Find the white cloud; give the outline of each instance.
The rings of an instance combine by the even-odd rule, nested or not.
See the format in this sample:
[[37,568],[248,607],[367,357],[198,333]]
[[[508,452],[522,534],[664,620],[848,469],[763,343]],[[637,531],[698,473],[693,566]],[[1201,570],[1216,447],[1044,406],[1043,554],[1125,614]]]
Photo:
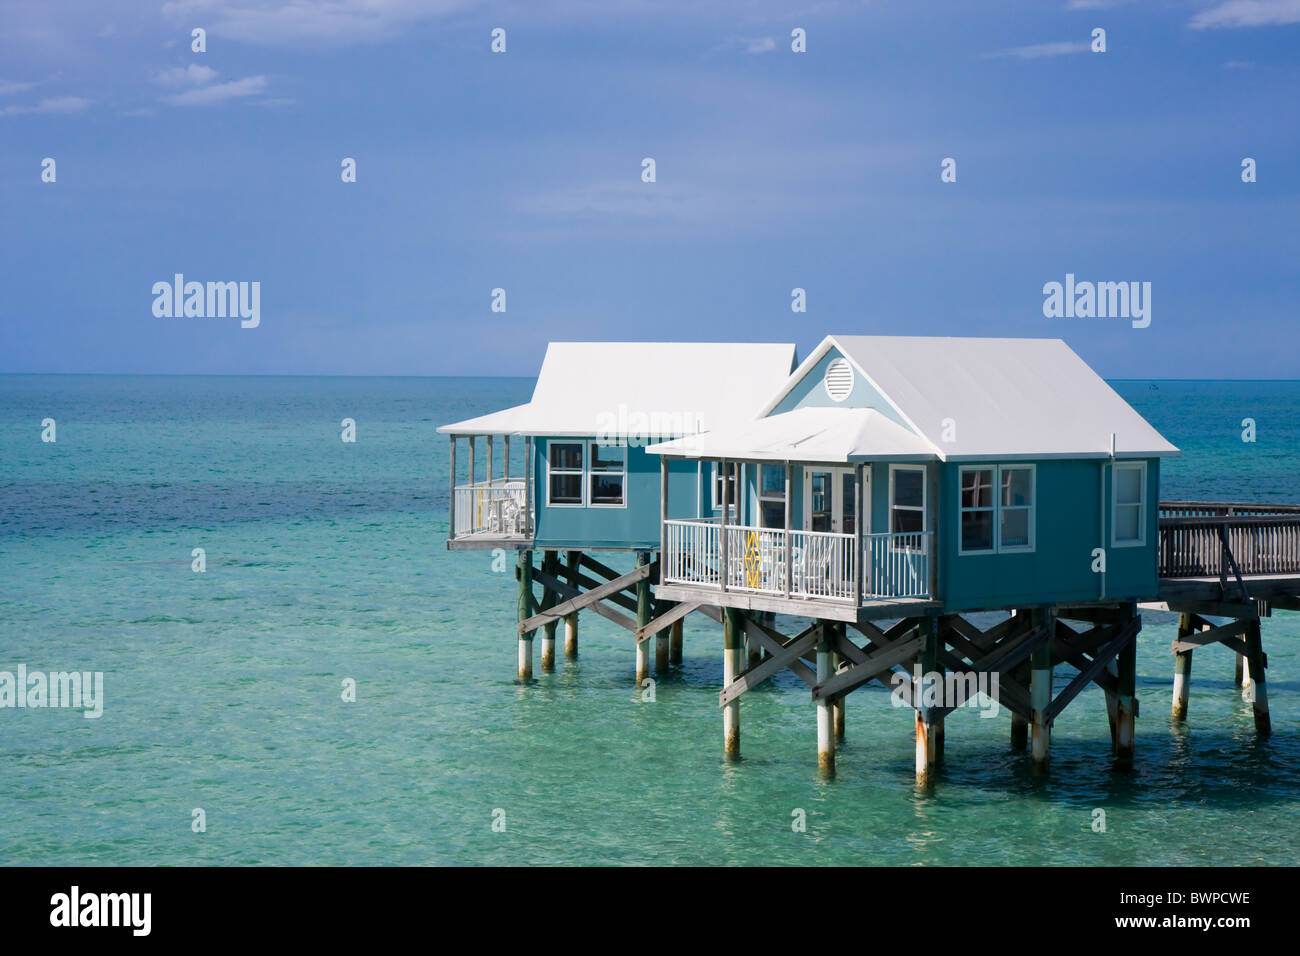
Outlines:
[[0,116],[4,116],[28,114],[69,114],[81,112],[89,106],[91,101],[85,98],[73,96],[63,96],[43,99],[34,106],[10,106],[0,111]]
[[1193,29],[1244,27],[1291,24],[1300,23],[1300,0],[1228,0],[1194,16],[1189,25]]
[[1067,10],[1078,10],[1107,9],[1122,5],[1130,1],[1128,0],[1069,0],[1066,7]]
[[192,64],[185,68],[177,67],[164,70],[155,75],[154,80],[161,85],[173,87],[194,86],[203,86],[208,84],[218,75],[216,70],[209,67],[196,64]]
[[776,49],[776,40],[772,37],[758,37],[754,38],[741,38],[740,41],[744,46],[747,53],[756,54],[770,52]]
[[266,76],[258,75],[224,83],[201,87],[163,97],[163,102],[179,106],[213,105],[237,98],[261,94],[266,89]]
[[23,92],[32,88],[37,84],[28,82],[16,82],[0,80],[0,96]]
[[1043,43],[1011,48],[986,54],[986,57],[1013,57],[1021,59],[1033,59],[1087,52],[1091,48],[1087,42],[1062,41]]

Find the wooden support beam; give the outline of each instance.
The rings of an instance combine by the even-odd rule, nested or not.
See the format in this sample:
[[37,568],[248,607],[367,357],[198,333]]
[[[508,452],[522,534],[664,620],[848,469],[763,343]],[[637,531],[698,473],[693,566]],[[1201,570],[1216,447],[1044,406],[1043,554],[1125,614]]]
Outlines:
[[669,608],[647,623],[645,627],[638,629],[636,636],[638,642],[644,641],[653,634],[659,633],[676,624],[687,615],[694,611],[699,610],[701,606],[699,602],[675,602]]
[[[775,656],[789,643],[779,633],[770,630],[750,619],[746,618],[743,625],[745,631],[751,639],[758,641],[768,653]],[[816,685],[816,673],[798,657],[788,661],[784,666],[794,673],[810,687]],[[801,637],[812,628],[808,628],[795,637]],[[815,652],[815,647],[807,649],[810,652]]]
[[[832,702],[833,733],[837,745],[843,742],[845,735],[845,720],[846,714],[845,707],[846,695],[838,695]],[[844,660],[838,652],[832,652],[831,659],[831,670],[832,674],[838,673],[844,664]],[[839,622],[835,630],[837,639],[845,624]]]
[[1049,726],[1079,692],[1096,678],[1126,645],[1127,641],[1134,641],[1140,628],[1140,619],[1134,619],[1128,624],[1118,628],[1118,632],[1085,666],[1066,686],[1046,708],[1044,716]]
[[823,640],[822,623],[816,622],[798,635],[769,652],[770,656],[739,674],[721,690],[719,697],[719,706],[725,706],[747,692],[793,664],[798,663],[803,654],[817,647]]
[[[579,592],[545,571],[535,573],[534,577],[540,582],[556,591],[560,596],[571,595],[568,599],[553,606],[544,613],[540,613],[521,622],[519,631],[532,630],[548,621],[588,607],[598,608],[600,601],[624,589],[629,582],[633,584],[647,580],[650,569],[648,565],[642,564],[621,577],[586,592]],[[635,624],[629,628],[636,631]]]
[[[897,642],[896,638],[885,640],[883,635],[892,632],[896,635],[905,634],[915,627],[915,620],[901,621],[883,634],[876,630],[881,640],[874,642],[869,641],[866,649],[858,647],[849,640],[844,632],[837,632],[835,636],[835,650],[842,660],[852,665],[860,665],[869,661],[869,655],[894,646]],[[897,691],[905,704],[912,705],[911,679],[900,672],[886,669],[878,672],[864,683],[874,679],[892,692]],[[836,671],[836,676],[848,673],[849,669],[842,664]],[[849,691],[845,690],[839,695],[842,699]],[[906,628],[898,626],[907,623]]]
[[[1242,638],[1250,626],[1248,621],[1231,621],[1225,624],[1216,626],[1199,615],[1181,613],[1178,638],[1173,644],[1172,649],[1175,654],[1189,653],[1196,648],[1215,643],[1221,643],[1240,654],[1246,653],[1246,645]],[[1188,621],[1184,630],[1183,620]]]
[[844,694],[898,665],[909,661],[923,649],[924,641],[920,634],[912,638],[898,641],[874,653],[865,655],[854,665],[818,682],[812,689],[813,700]]
[[638,629],[634,620],[607,606],[599,598],[591,599],[592,592],[581,592],[565,583],[553,578],[540,571],[535,571],[534,575],[538,580],[554,589],[560,596],[568,599],[547,613],[554,615],[565,615],[585,608],[589,608],[614,623],[634,633]]

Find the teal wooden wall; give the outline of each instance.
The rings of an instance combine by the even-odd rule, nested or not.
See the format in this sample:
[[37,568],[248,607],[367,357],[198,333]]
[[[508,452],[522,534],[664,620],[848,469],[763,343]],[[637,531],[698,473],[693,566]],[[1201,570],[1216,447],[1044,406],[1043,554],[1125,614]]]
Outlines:
[[[1094,548],[1106,548],[1105,596],[1110,599],[1149,599],[1157,593],[1156,560],[1158,512],[1159,459],[1148,460],[1147,476],[1146,541],[1142,547],[1111,547],[1111,470],[1109,460],[1054,460],[1036,460],[1035,550],[1029,553],[959,554],[959,467],[979,462],[944,463],[940,469],[939,555],[941,559],[939,593],[947,611],[1098,599],[1102,594],[1102,576],[1092,571]],[[1105,525],[1103,532],[1101,476],[1105,465],[1104,497]]]
[[[536,549],[591,548],[643,548],[658,549],[660,540],[660,456],[647,454],[642,446],[627,448],[626,507],[547,507],[547,446],[549,441],[577,441],[563,438],[537,438],[534,442],[534,474],[536,497],[536,524],[535,545]],[[669,460],[669,517],[692,518],[696,516],[698,466],[694,460]],[[705,508],[709,501],[705,487]]]

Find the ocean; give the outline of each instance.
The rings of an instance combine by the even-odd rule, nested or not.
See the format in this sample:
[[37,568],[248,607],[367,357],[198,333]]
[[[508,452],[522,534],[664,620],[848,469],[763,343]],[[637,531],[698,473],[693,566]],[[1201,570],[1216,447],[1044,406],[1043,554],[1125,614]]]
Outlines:
[[[834,780],[817,775],[815,713],[805,686],[787,672],[742,700],[742,761],[722,761],[720,627],[697,614],[686,619],[684,666],[658,679],[653,703],[633,689],[633,651],[627,634],[594,614],[581,619],[581,659],[522,687],[515,682],[514,565],[495,571],[490,552],[447,552],[447,440],[434,427],[528,400],[531,379],[70,376],[0,376],[0,670],[104,672],[103,716],[88,720],[79,709],[0,709],[0,864],[653,864],[972,865],[1295,864],[1300,844],[1300,615],[1282,611],[1262,623],[1274,736],[1261,742],[1233,677],[1233,654],[1218,646],[1196,653],[1188,724],[1170,722],[1175,617],[1147,612],[1139,641],[1136,764],[1127,773],[1113,767],[1102,694],[1090,687],[1056,721],[1050,775],[1035,779],[1027,755],[1009,750],[1009,718],[984,719],[964,708],[947,720],[945,760],[933,791],[914,787],[912,711],[892,708],[885,688],[852,693]],[[1300,382],[1112,382],[1184,455],[1162,466],[1162,497],[1300,503]],[[342,419],[355,420],[356,443],[341,442]],[[42,442],[43,420],[54,419],[56,442]],[[1242,441],[1245,418],[1254,419],[1256,442]],[[191,569],[201,547],[207,570]]]

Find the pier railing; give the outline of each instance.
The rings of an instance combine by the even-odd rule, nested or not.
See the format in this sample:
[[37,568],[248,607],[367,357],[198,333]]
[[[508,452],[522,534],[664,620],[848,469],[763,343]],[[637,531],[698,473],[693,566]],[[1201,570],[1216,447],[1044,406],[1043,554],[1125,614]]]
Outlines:
[[861,569],[863,576],[861,595],[866,600],[929,596],[931,532],[863,535],[863,560],[859,562],[852,534],[731,526],[726,527],[726,561],[723,567],[722,528],[718,522],[666,519],[666,551],[662,564],[664,582],[723,590],[804,599],[851,602],[855,599],[855,580]]
[[495,478],[489,481],[458,485],[455,489],[453,537],[459,538],[477,535],[508,538],[512,537],[525,538],[531,534],[533,519],[527,504],[525,482],[522,478]]
[[1236,580],[1253,575],[1300,575],[1300,505],[1263,505],[1243,503],[1178,502],[1160,503],[1159,525],[1158,575],[1165,578],[1216,577],[1225,584],[1230,576]]

